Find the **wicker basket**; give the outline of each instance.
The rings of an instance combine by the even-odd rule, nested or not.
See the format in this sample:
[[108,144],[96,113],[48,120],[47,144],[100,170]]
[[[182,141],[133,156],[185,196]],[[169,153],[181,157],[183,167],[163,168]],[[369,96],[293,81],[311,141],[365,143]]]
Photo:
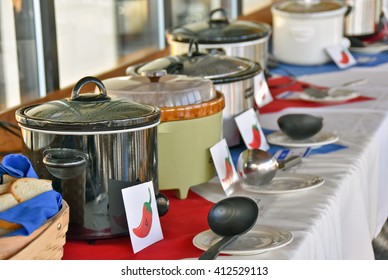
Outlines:
[[36,230],[30,236],[20,236],[4,237],[0,238],[0,260],[8,259],[11,260],[60,260],[63,256],[63,247],[66,241],[66,233],[68,229],[69,217],[69,206],[63,199],[62,208],[57,214]]

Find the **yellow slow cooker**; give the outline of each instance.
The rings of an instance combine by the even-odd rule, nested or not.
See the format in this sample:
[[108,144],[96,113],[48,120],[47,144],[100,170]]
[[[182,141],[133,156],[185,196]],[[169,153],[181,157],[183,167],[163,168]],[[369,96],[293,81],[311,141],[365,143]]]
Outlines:
[[139,102],[153,104],[161,109],[161,122],[157,128],[158,160],[158,185],[160,190],[177,190],[178,198],[185,199],[191,186],[197,185],[208,181],[216,175],[215,167],[211,157],[210,148],[222,139],[222,112],[225,106],[224,95],[220,92],[215,90],[213,83],[207,79],[199,77],[191,77],[183,75],[167,75],[165,70],[145,71],[141,76],[127,76],[111,78],[103,81],[109,95],[115,97],[127,98]]

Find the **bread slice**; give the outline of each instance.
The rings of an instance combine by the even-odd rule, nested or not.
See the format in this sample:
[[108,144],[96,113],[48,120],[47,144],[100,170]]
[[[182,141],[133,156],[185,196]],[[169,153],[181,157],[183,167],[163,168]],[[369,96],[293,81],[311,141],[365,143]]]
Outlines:
[[5,174],[4,176],[3,174],[2,184],[0,184],[0,195],[3,194],[7,193],[10,185],[18,178],[13,177],[9,175]]
[[1,184],[0,187],[0,195],[4,194],[8,192],[8,190],[9,186],[13,183],[7,182],[9,183]]
[[[12,194],[7,192],[10,186],[16,178],[14,178],[10,176],[5,175],[4,174],[3,179],[4,184],[0,185],[0,191],[4,191],[4,193],[0,194],[0,212],[7,210],[19,204],[18,203],[18,202]],[[20,228],[20,224],[10,223],[6,221],[0,220],[0,236],[4,235],[17,229]]]
[[21,203],[47,191],[52,190],[52,182],[51,180],[32,178],[20,178],[13,182],[9,189],[9,191],[16,199],[19,203]]
[[15,198],[11,193],[7,193],[0,195],[0,212],[4,211],[12,207],[17,205],[18,203],[18,202]]

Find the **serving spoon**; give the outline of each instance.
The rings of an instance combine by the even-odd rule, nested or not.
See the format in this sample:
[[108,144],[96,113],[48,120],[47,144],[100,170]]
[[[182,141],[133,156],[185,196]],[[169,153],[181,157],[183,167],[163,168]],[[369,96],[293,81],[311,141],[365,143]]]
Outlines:
[[277,161],[272,155],[265,151],[260,149],[245,149],[239,156],[237,164],[237,169],[244,182],[250,185],[257,186],[263,185],[270,182],[275,176],[278,170],[284,170],[298,164],[302,161],[301,157],[296,155],[288,158],[282,161]]
[[206,250],[199,258],[199,260],[214,260],[222,250],[237,239],[241,235],[249,231],[255,224],[259,213],[259,209],[256,201],[248,197],[238,196],[229,197],[218,202],[210,209],[208,216],[208,223],[212,231],[219,236],[223,236],[221,240],[216,243]]

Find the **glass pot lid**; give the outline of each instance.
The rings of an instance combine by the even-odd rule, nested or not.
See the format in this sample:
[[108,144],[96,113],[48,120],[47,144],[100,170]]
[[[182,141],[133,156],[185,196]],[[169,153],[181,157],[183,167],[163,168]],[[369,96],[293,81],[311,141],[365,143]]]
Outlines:
[[[235,43],[255,40],[264,38],[268,38],[271,32],[271,26],[264,23],[237,20],[233,21],[229,21],[226,9],[220,8],[210,12],[208,21],[201,21],[171,28],[167,30],[166,36],[170,38],[173,41],[188,43],[193,39],[197,40],[199,44],[214,44]],[[215,18],[215,16],[219,11],[223,16],[220,18]]]
[[169,74],[193,76],[201,77],[209,79],[215,84],[228,83],[247,79],[257,75],[263,71],[259,63],[248,59],[224,55],[225,54],[213,53],[206,54],[198,52],[198,43],[195,41],[191,41],[189,45],[187,54],[163,57],[147,63],[131,66],[127,68],[126,73],[129,75],[139,75],[144,71],[150,71],[158,69],[164,69]]
[[[83,77],[73,88],[71,97],[66,99],[56,100],[45,103],[25,107],[16,111],[16,120],[23,126],[35,129],[54,131],[91,132],[119,130],[136,130],[140,128],[156,126],[160,121],[160,109],[155,106],[133,102],[125,99],[116,99],[108,96],[104,85],[99,79],[93,77]],[[99,89],[101,93],[86,93],[80,94],[81,88],[89,83],[94,83]]]
[[189,77],[185,75],[168,75],[166,70],[160,69],[145,70],[137,75],[111,78],[103,81],[110,96],[125,98],[129,98],[134,101],[153,105],[164,108],[166,107],[181,106],[203,103],[216,98],[216,91],[211,80],[200,77]]
[[312,14],[331,13],[334,11],[339,11],[341,8],[344,12],[346,8],[345,4],[337,1],[305,0],[303,1],[301,0],[295,1],[287,1],[275,4],[272,8],[273,11],[279,11],[294,14],[306,14],[304,15]]

